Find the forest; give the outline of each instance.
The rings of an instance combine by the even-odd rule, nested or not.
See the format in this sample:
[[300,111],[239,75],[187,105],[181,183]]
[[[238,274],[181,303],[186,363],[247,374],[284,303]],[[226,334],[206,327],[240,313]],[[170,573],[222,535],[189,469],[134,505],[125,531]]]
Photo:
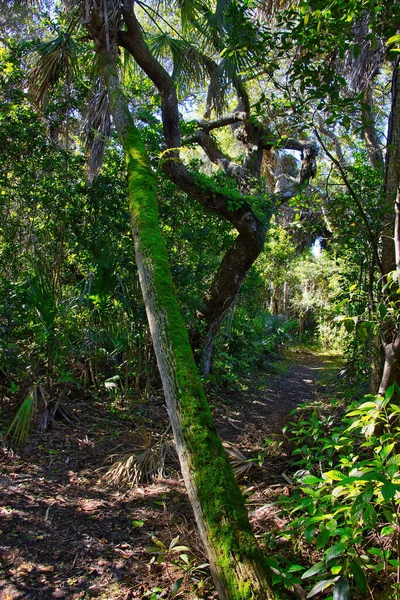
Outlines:
[[394,0],[101,0],[0,0],[0,599],[167,600],[400,599],[400,232],[400,4]]

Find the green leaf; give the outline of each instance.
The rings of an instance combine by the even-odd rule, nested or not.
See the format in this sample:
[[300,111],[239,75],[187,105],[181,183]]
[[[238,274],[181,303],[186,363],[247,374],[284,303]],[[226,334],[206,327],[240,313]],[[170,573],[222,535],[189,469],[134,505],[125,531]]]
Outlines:
[[386,465],[386,466],[393,465],[400,465],[400,454],[395,454],[397,455],[392,456],[387,460]]
[[323,474],[323,477],[329,480],[333,481],[337,481],[341,480],[345,478],[345,475],[339,471],[335,470],[331,470]]
[[393,449],[395,445],[394,441],[393,443],[389,444],[382,449],[380,453],[380,456],[384,461]]
[[365,524],[368,526],[374,527],[377,521],[377,513],[373,507],[373,506],[369,504],[366,508],[363,516]]
[[348,581],[342,577],[340,577],[336,583],[333,590],[333,600],[346,600],[349,596],[349,591],[350,589]]
[[396,487],[393,483],[389,482],[387,482],[382,486],[381,491],[382,495],[385,501],[388,502],[395,496],[396,492]]
[[182,545],[183,546],[174,546],[171,550],[171,548],[167,551],[171,552],[176,553],[181,553],[190,552],[190,548]]
[[329,548],[325,553],[325,557],[326,561],[332,560],[332,559],[342,555],[347,546],[342,542],[338,542]]
[[396,34],[388,39],[386,43],[387,46],[394,44],[398,42],[400,42],[400,34]]
[[325,561],[321,561],[315,564],[302,575],[301,579],[305,579],[314,575],[325,569]]
[[387,308],[384,303],[380,303],[378,306],[378,310],[381,318],[384,318],[386,316],[387,312]]
[[357,562],[352,562],[349,567],[358,588],[362,594],[367,594],[367,580],[364,572],[360,566]]
[[331,579],[327,580],[323,580],[319,582],[314,586],[306,597],[306,598],[310,598],[321,592],[330,586],[337,581],[338,577]]
[[181,577],[174,582],[171,588],[172,594],[177,594],[179,590],[184,579],[184,577]]
[[143,527],[144,523],[144,520],[142,519],[138,520],[133,520],[132,523],[133,526],[136,527],[140,528]]
[[317,483],[321,483],[323,480],[313,475],[309,474],[301,478],[300,481],[302,484],[311,485]]
[[303,570],[304,567],[303,567],[299,565],[291,565],[291,567],[285,572],[294,573],[292,572],[297,572]]
[[169,550],[172,550],[178,544],[179,540],[179,536],[176,536],[176,537],[172,539],[169,545]]
[[378,556],[383,558],[384,557],[384,553],[382,550],[382,549],[375,547],[368,549],[368,552],[373,555]]
[[397,464],[393,464],[389,465],[387,463],[385,471],[390,478],[392,478],[398,473],[399,469]]
[[320,549],[324,547],[329,539],[330,535],[330,533],[328,529],[322,529],[317,536],[316,541],[316,545],[317,549]]
[[337,522],[336,519],[331,519],[327,521],[325,525],[326,529],[329,530],[330,533],[332,533],[336,530],[337,526]]
[[356,416],[361,414],[364,412],[369,409],[376,409],[378,405],[374,402],[368,401],[359,406],[358,409],[351,411],[346,413],[346,416]]
[[386,536],[393,534],[396,531],[395,527],[389,526],[384,526],[381,531],[381,535]]
[[311,525],[307,527],[304,533],[304,535],[308,544],[310,544],[312,541],[315,534],[316,529],[315,526]]

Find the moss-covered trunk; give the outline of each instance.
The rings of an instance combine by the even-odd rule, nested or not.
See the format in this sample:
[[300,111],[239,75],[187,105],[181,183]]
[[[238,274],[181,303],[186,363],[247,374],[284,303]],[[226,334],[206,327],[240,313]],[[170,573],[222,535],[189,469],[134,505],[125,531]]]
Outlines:
[[207,553],[215,583],[221,600],[268,600],[276,597],[271,589],[266,562],[251,530],[242,496],[225,452],[216,432],[213,420],[197,371],[188,338],[175,295],[166,248],[159,231],[156,194],[157,186],[140,134],[129,113],[128,106],[120,87],[113,53],[103,52],[100,56],[104,78],[108,89],[113,120],[125,151],[129,186],[129,197],[138,270],[151,333],[182,471],[199,530]]

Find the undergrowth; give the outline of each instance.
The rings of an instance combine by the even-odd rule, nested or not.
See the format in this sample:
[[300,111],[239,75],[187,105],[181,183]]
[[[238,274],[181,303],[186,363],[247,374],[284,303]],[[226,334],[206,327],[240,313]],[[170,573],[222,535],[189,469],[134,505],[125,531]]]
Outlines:
[[290,496],[280,496],[279,505],[289,521],[284,531],[278,533],[289,540],[297,556],[307,555],[313,563],[305,566],[284,557],[271,560],[275,583],[292,589],[297,585],[307,589],[307,598],[320,597],[341,600],[349,598],[396,599],[400,598],[400,429],[399,425],[400,407],[400,387],[396,383],[389,388],[384,396],[367,395],[362,403],[353,402],[346,410],[335,403],[329,411],[324,403],[300,406],[300,416],[289,424],[286,433],[293,445],[293,491]]

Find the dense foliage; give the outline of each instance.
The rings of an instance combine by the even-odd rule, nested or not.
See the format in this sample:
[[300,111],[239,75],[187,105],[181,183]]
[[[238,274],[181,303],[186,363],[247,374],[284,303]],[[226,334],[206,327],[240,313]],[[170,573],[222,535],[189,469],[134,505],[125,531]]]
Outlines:
[[[281,503],[291,521],[283,534],[300,546],[308,543],[318,560],[309,568],[283,557],[271,559],[275,584],[291,588],[317,578],[307,598],[332,587],[334,599],[347,598],[351,587],[361,598],[376,592],[397,599],[400,587],[398,382],[396,353],[399,345],[398,262],[392,239],[398,244],[398,174],[393,176],[398,136],[398,7],[395,3],[302,2],[292,5],[258,2],[177,3],[137,3],[142,33],[151,52],[178,90],[182,137],[179,149],[171,145],[166,122],[163,92],[137,57],[119,56],[121,84],[157,177],[160,227],[167,246],[177,296],[198,362],[212,333],[212,370],[204,376],[211,390],[234,387],[283,356],[282,348],[291,341],[345,356],[344,385],[352,388],[346,399],[304,408],[287,430],[293,449],[295,492]],[[87,390],[116,411],[133,412],[161,386],[138,280],[127,195],[124,156],[120,141],[112,130],[108,104],[95,58],[77,7],[51,5],[34,10],[34,33],[22,13],[18,19],[25,35],[17,35],[14,17],[7,13],[5,35],[0,44],[0,215],[0,398],[15,405],[16,417],[4,425],[11,443],[24,445],[34,427],[44,431],[56,416],[72,419],[67,400],[72,390]],[[228,263],[237,285],[211,319],[211,305],[220,292],[225,257],[234,256],[243,213],[252,218],[266,240],[238,272]],[[191,184],[181,185],[173,170],[176,165],[189,172]],[[391,371],[376,395],[384,361]],[[317,173],[313,163],[319,150]],[[304,158],[311,149],[311,163]]]

